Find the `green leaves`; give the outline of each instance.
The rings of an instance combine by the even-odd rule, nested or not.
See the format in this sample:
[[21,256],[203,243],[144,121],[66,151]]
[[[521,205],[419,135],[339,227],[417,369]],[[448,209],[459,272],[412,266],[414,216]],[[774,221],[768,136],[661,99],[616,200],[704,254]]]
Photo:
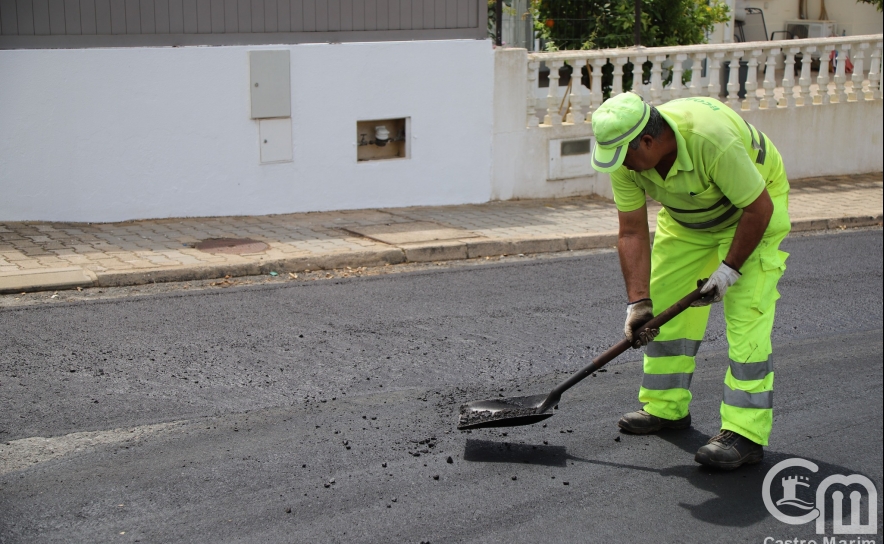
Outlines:
[[[634,0],[531,0],[537,35],[544,40],[547,50],[572,50],[579,49],[629,47],[633,45]],[[728,9],[722,0],[642,0],[642,45],[651,47],[703,43],[715,24],[729,20]],[[879,3],[883,0],[858,0]]]

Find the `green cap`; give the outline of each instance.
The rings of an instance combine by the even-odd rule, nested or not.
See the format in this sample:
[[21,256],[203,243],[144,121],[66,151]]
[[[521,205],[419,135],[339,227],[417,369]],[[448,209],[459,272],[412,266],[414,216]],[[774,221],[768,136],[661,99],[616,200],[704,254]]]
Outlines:
[[596,141],[592,156],[592,165],[594,169],[603,172],[613,172],[621,166],[625,158],[627,145],[645,128],[650,116],[650,108],[639,95],[632,92],[627,92],[615,96],[604,102],[592,115],[592,126]]

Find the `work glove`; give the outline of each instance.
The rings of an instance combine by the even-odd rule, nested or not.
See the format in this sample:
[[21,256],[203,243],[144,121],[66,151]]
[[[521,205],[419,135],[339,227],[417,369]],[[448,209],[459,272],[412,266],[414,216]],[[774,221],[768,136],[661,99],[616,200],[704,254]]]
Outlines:
[[659,329],[648,329],[637,333],[644,325],[654,317],[653,312],[653,307],[651,299],[647,298],[627,304],[627,315],[624,328],[624,333],[628,342],[636,349],[645,346],[659,334]]
[[740,272],[736,270],[723,261],[719,267],[702,286],[700,292],[705,295],[700,299],[692,303],[691,306],[696,307],[700,307],[719,302],[723,299],[728,288],[734,284],[741,276]]

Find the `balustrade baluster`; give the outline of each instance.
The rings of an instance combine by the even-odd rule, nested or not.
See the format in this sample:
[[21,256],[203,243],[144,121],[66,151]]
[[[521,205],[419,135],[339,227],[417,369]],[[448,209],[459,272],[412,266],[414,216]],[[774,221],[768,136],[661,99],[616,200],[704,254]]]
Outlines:
[[812,54],[817,50],[816,46],[806,46],[802,48],[802,64],[799,79],[799,97],[798,106],[813,105],[813,98],[810,94],[811,76],[811,68]]
[[570,79],[570,83],[571,93],[569,97],[570,105],[566,120],[570,123],[578,124],[585,122],[585,117],[582,111],[582,98],[583,94],[582,73],[582,65],[575,60],[569,61],[569,63],[572,67],[572,71]]
[[649,102],[650,98],[649,91],[646,87],[643,81],[643,66],[645,62],[647,62],[648,57],[644,56],[640,56],[638,57],[630,57],[629,62],[631,62],[633,66],[633,80],[632,91],[642,97],[644,101]]
[[669,87],[669,96],[670,100],[680,98],[682,94],[682,91],[684,86],[682,81],[684,69],[684,61],[688,58],[687,54],[677,54],[673,56],[675,58],[672,71],[672,81]]
[[848,97],[845,86],[845,59],[849,56],[850,44],[840,44],[836,46],[837,56],[835,59],[836,67],[834,79],[835,87],[833,97],[837,103],[843,103],[847,101]]
[[795,55],[801,51],[801,47],[790,47],[784,49],[785,57],[785,64],[784,73],[782,81],[783,97],[779,102],[778,106],[782,107],[791,108],[796,105],[794,90]]
[[721,64],[721,59],[724,58],[725,52],[714,52],[707,56],[707,72],[709,75],[709,82],[707,87],[709,96],[716,99],[720,99],[720,95],[721,87],[719,77],[719,72]]
[[871,100],[882,99],[881,86],[881,73],[882,51],[882,45],[884,42],[876,42],[871,54],[871,61],[869,73],[869,87],[871,94]]
[[702,93],[701,84],[702,61],[707,57],[705,53],[692,54],[693,61],[691,71],[691,80],[689,88],[690,96],[698,96]]
[[739,94],[740,87],[739,80],[739,75],[740,61],[743,55],[743,51],[732,51],[730,54],[730,61],[727,88],[727,102],[730,108],[738,112],[741,108]]
[[558,95],[559,83],[559,70],[563,65],[565,61],[555,60],[546,63],[549,68],[549,88],[547,96],[547,113],[544,119],[544,124],[554,126],[562,124],[562,116],[560,113],[560,100]]
[[834,45],[825,45],[820,48],[820,67],[817,79],[818,92],[819,100],[814,102],[825,106],[831,102],[828,85],[829,85],[829,70],[831,53],[834,49]]
[[777,104],[775,99],[774,90],[776,86],[775,77],[775,71],[777,62],[777,58],[780,52],[780,48],[774,48],[769,50],[765,63],[765,73],[763,82],[764,94],[760,106],[763,109],[770,109],[775,108]]
[[602,104],[604,97],[602,86],[602,77],[603,67],[608,63],[608,59],[592,59],[591,91],[590,95],[591,99],[591,104],[588,117],[590,121],[593,112]]
[[[661,104],[662,86],[662,64],[666,59],[666,55],[656,55],[648,58],[652,63],[651,69],[650,90],[650,104],[655,105]],[[640,64],[638,67],[638,74],[642,73]]]
[[623,93],[623,81],[624,65],[628,62],[628,57],[617,57],[612,60],[614,68],[612,90],[610,95],[611,97]]
[[539,120],[536,113],[536,108],[537,102],[536,91],[538,87],[538,75],[539,61],[533,60],[529,60],[528,65],[526,102],[527,104],[527,127],[535,127],[539,125]]
[[851,79],[852,81],[853,101],[863,101],[866,99],[865,94],[865,90],[863,85],[864,81],[864,68],[865,50],[869,48],[869,43],[859,43],[852,58],[854,67]]
[[758,109],[758,104],[757,91],[758,87],[757,78],[757,72],[759,63],[758,59],[764,52],[760,49],[751,50],[748,62],[748,69],[747,78],[745,84],[745,98],[743,104],[745,109],[752,111]]

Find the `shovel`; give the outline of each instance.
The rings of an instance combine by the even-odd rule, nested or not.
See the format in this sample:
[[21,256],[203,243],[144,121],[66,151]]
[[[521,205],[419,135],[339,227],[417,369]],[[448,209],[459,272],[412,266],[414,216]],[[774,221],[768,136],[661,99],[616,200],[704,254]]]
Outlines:
[[[561,383],[547,395],[539,395],[493,399],[470,402],[461,406],[457,428],[463,430],[493,427],[507,427],[533,424],[544,420],[554,415],[551,411],[558,403],[564,392],[632,347],[628,340],[624,339],[597,357],[588,365]],[[698,288],[650,320],[641,330],[659,328],[685,310],[694,302],[703,297]]]

